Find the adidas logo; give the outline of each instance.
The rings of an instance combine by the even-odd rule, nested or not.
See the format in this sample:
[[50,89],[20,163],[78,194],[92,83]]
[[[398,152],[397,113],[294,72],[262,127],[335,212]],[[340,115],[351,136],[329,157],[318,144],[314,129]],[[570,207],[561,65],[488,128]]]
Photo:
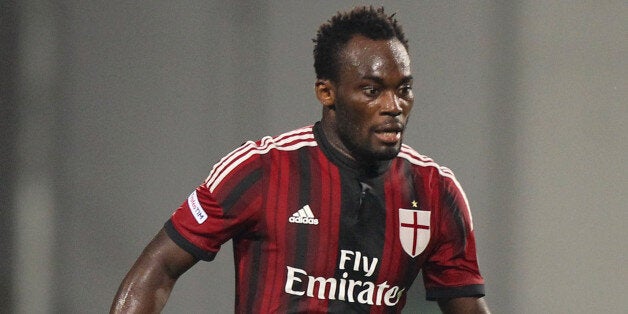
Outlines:
[[295,213],[289,218],[289,222],[291,223],[306,224],[318,225],[319,221],[314,216],[309,205],[305,205],[305,206]]

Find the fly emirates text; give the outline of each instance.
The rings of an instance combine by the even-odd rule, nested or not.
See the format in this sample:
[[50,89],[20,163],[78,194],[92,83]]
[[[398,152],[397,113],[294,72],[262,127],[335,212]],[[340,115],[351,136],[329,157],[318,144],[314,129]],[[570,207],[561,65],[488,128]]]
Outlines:
[[[333,278],[316,277],[308,275],[306,271],[302,269],[287,266],[287,278],[284,291],[289,294],[300,296],[304,296],[321,299],[338,300],[354,303],[356,302],[361,304],[394,306],[398,303],[405,289],[397,286],[391,286],[385,281],[381,283],[375,283],[371,281],[361,281],[352,279],[348,279],[348,272],[344,271],[341,279]],[[372,276],[377,267],[378,259],[364,256],[361,252],[357,251],[341,250],[338,269],[343,270],[363,271],[366,277]],[[301,290],[297,287],[306,287],[305,290]]]

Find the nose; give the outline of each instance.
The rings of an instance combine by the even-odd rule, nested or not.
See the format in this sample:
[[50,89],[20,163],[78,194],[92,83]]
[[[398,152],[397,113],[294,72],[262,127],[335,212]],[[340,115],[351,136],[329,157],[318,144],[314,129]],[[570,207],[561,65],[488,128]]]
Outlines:
[[386,115],[397,116],[403,112],[402,103],[403,100],[394,92],[388,92],[384,99],[383,98],[382,114]]

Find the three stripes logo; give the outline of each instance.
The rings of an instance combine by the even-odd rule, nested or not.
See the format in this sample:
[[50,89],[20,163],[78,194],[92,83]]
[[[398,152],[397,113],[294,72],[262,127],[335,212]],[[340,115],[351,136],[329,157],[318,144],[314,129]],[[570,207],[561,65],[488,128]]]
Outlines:
[[305,224],[318,225],[319,223],[318,219],[315,218],[313,214],[309,205],[305,205],[290,217],[289,220],[290,223]]

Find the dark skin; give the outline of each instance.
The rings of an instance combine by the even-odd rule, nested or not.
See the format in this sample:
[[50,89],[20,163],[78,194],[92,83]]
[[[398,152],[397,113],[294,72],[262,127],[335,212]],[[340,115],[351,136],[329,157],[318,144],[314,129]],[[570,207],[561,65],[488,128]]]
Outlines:
[[339,72],[338,83],[327,80],[317,80],[316,85],[316,94],[323,107],[322,126],[326,136],[335,149],[354,160],[367,164],[374,161],[393,159],[398,153],[401,146],[403,132],[413,105],[412,80],[409,57],[403,45],[397,40],[386,40],[374,41],[362,36],[357,36],[348,42],[342,55],[342,67]]
[[163,308],[178,278],[198,261],[186,251],[179,247],[166,233],[162,228],[143,251],[122,282],[117,292],[109,313],[159,313]]
[[[372,162],[394,158],[400,150],[403,134],[414,100],[411,87],[412,81],[409,56],[406,50],[398,40],[373,40],[360,36],[354,36],[344,49],[342,64],[337,82],[329,80],[317,80],[315,87],[316,96],[323,106],[322,125],[323,131],[334,148],[350,158],[367,165]],[[157,313],[162,310],[178,278],[198,261],[174,243],[162,229],[144,250],[123,281],[114,299],[110,313]],[[490,313],[483,298],[464,297],[438,301],[442,313]]]

